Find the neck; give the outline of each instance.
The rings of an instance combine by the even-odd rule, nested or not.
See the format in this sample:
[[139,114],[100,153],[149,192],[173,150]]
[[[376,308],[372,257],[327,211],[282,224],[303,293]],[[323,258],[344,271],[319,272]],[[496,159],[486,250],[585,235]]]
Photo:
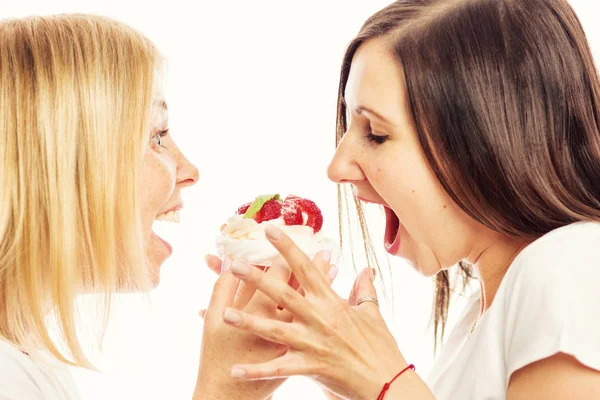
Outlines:
[[501,236],[495,238],[476,258],[473,263],[480,280],[481,290],[482,295],[481,300],[481,313],[485,312],[492,304],[498,289],[503,279],[511,264],[519,253],[531,242],[530,240],[510,238],[505,236]]

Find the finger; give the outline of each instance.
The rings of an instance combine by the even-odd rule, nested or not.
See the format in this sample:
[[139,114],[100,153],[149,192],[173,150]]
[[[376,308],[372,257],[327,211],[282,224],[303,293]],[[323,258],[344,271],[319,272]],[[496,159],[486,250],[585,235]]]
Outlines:
[[231,377],[244,380],[257,380],[290,377],[296,375],[311,375],[312,371],[303,357],[297,353],[288,351],[285,355],[268,362],[260,364],[242,364],[234,365],[231,370]]
[[288,286],[287,282],[275,278],[251,267],[242,261],[236,260],[231,267],[231,272],[236,276],[242,280],[253,284],[262,292],[272,299],[276,304],[280,305],[289,311],[297,317],[307,321],[315,321],[317,314],[312,304],[305,298]]
[[[279,228],[273,225],[268,225],[265,230],[266,236],[271,243],[287,261],[296,278],[305,291],[320,295],[332,292],[323,274],[318,269],[307,255]],[[331,253],[328,253],[329,257],[331,257]],[[331,261],[328,258],[327,262]]]
[[368,277],[371,272],[370,273],[370,268],[366,268],[359,272],[358,276],[356,277],[348,299],[348,304],[352,305],[350,306],[355,306],[357,302],[358,296],[359,287],[363,280],[363,274],[367,274]]
[[[277,304],[273,302],[273,300],[263,292],[257,292],[248,304],[248,311],[256,311],[260,313],[265,313],[265,315],[271,316],[275,314],[277,310]],[[290,279],[291,271],[286,261],[281,257],[277,257],[265,274],[273,278],[287,283]]]
[[370,268],[365,268],[359,275],[356,280],[354,285],[355,289],[353,295],[350,299],[350,305],[375,313],[379,314],[379,305],[372,301],[365,301],[358,305],[361,300],[367,298],[377,300],[377,293],[373,283],[375,275],[374,269]]
[[233,305],[235,295],[240,280],[234,276],[229,270],[230,259],[226,259],[223,263],[223,269],[224,271],[219,277],[214,285],[213,290],[207,311],[205,315],[205,320],[208,322],[215,322],[219,321],[225,308]]
[[261,317],[230,308],[227,308],[223,315],[223,321],[229,325],[251,333],[268,341],[279,344],[285,345],[291,348],[302,350],[307,348],[308,344],[306,340],[309,336],[304,332],[300,332],[297,326],[276,320]]
[[222,260],[218,257],[214,255],[210,254],[207,254],[204,259],[208,267],[215,273],[219,275],[221,274],[221,272]]
[[324,277],[329,287],[337,276],[338,270],[337,266],[331,264],[331,252],[328,250],[321,251],[314,257],[313,262],[317,267]]
[[327,276],[330,268],[331,252],[328,250],[324,250],[318,252],[313,259],[313,263],[319,271],[323,276]]
[[[326,254],[324,256],[323,252],[319,252],[315,257],[313,261],[321,273],[324,275],[329,286],[333,283],[338,273],[338,267],[335,265],[331,265],[329,262],[325,262],[326,259],[330,258],[330,255]],[[288,284],[295,290],[297,290],[300,294],[304,296],[305,292],[298,281],[292,272],[290,280]]]
[[254,285],[244,281],[240,281],[240,283],[236,295],[234,305],[235,309],[242,309],[247,306],[248,303],[255,293],[256,292],[256,288]]
[[339,271],[337,266],[335,265],[331,265],[329,268],[328,273],[327,271],[326,279],[330,287],[336,277]]
[[[236,309],[241,309],[245,308],[253,297],[256,291],[256,287],[248,282],[241,281],[236,294],[236,298],[234,303]],[[256,268],[262,271],[266,271],[270,268],[262,266],[253,264],[252,267]]]

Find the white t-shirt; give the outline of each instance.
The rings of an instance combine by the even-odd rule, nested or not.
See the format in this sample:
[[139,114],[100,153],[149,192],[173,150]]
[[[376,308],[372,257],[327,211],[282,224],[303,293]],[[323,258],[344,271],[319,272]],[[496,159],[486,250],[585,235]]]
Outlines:
[[0,400],[79,400],[80,398],[71,374],[67,366],[47,356],[40,355],[31,357],[25,354],[6,341],[0,339]]
[[492,304],[481,318],[471,336],[467,339],[468,333],[476,320],[480,307],[480,293],[476,292],[469,300],[463,315],[447,340],[427,381],[437,399],[484,400],[505,399],[511,374],[524,366],[559,353],[564,353],[574,356],[580,363],[600,371],[600,223],[580,222],[554,230],[526,247],[515,259],[503,279]]

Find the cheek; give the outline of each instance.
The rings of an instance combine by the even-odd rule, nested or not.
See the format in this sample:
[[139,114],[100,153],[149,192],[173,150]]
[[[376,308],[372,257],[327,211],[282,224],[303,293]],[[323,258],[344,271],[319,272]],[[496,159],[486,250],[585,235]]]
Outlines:
[[452,202],[441,186],[425,160],[416,150],[405,150],[391,148],[372,164],[376,167],[369,172],[369,179],[373,187],[396,213],[403,224],[417,240],[425,238],[421,235],[416,232],[427,231],[433,226],[439,225],[439,219],[446,215],[451,207]]
[[371,183],[375,189],[397,214],[401,222],[401,245],[398,255],[411,261],[422,274],[429,276],[436,274],[440,269],[450,267],[464,257],[465,221],[466,216],[444,190],[424,158],[416,150],[404,152],[396,149],[395,154],[387,154],[370,173]]
[[175,163],[171,161],[168,157],[154,154],[149,150],[144,159],[144,163],[140,186],[140,196],[145,225],[148,220],[151,226],[153,219],[166,205],[174,190],[176,181],[176,172]]

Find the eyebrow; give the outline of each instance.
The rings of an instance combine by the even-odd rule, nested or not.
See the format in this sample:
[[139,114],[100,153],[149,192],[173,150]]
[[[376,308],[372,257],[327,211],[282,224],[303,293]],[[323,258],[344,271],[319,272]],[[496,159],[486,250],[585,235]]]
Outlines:
[[[359,106],[354,109],[355,113],[359,114],[363,114],[363,112],[366,112],[372,115],[378,119],[382,122],[389,125],[393,125],[389,120],[377,112],[367,107],[363,106]],[[344,96],[341,96],[341,100],[343,104],[347,109],[349,107],[348,106]]]

